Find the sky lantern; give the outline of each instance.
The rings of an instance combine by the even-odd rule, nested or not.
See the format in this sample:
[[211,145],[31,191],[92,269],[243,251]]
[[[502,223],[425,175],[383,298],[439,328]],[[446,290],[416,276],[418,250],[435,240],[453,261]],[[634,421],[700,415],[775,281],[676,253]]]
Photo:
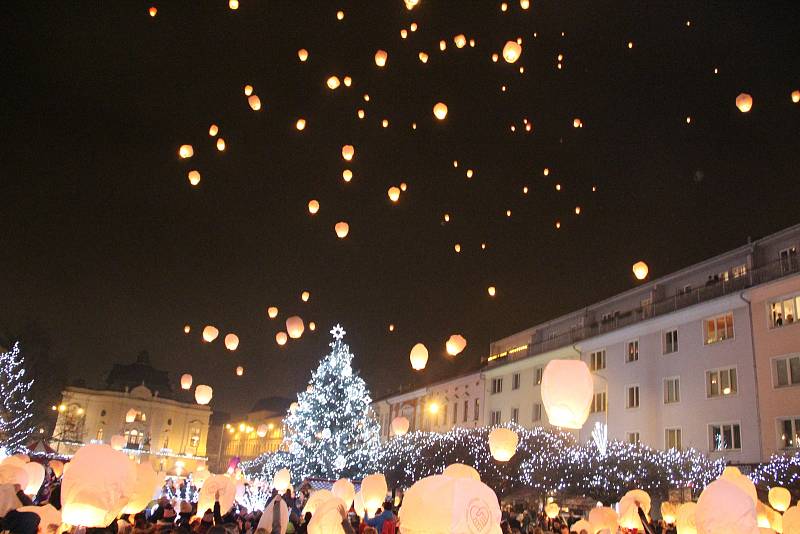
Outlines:
[[436,118],[440,120],[444,120],[448,113],[448,108],[446,104],[442,102],[439,102],[433,106],[433,113]]
[[211,124],[208,131],[209,135],[209,136],[214,137],[218,134],[219,130],[219,127],[215,124]]
[[246,85],[245,85],[243,89],[245,96],[251,96],[253,93],[253,86],[248,84]]
[[400,34],[402,39],[406,39],[408,35],[408,30],[407,30],[404,28],[400,30]]
[[395,203],[399,200],[400,194],[401,192],[399,188],[395,186],[393,186],[389,188],[387,193],[390,200]]
[[257,111],[261,110],[261,103],[260,99],[257,95],[253,94],[248,97],[248,103],[253,111]]
[[229,0],[229,8],[232,10],[237,10],[239,7],[239,0]]
[[262,438],[266,436],[269,430],[267,425],[265,424],[260,424],[257,428],[256,434],[257,432],[258,437]]
[[411,365],[414,370],[421,370],[425,369],[427,363],[428,357],[428,351],[424,344],[420,343],[415,344],[410,353],[410,359]]
[[454,463],[449,465],[443,470],[442,475],[458,479],[469,479],[477,481],[481,481],[479,472],[474,467],[460,463]]
[[226,144],[225,140],[221,137],[219,137],[216,142],[216,146],[217,150],[221,152],[225,150],[226,146]]
[[191,330],[191,326],[188,324],[186,324],[183,329],[183,330],[185,334],[189,334]]
[[302,335],[305,329],[303,320],[298,316],[291,316],[286,319],[286,327],[289,337],[293,339],[299,339]]
[[678,510],[678,505],[669,501],[665,501],[661,503],[660,509],[662,518],[667,524],[674,524],[676,519]]
[[122,514],[136,514],[147,508],[147,504],[153,499],[153,488],[160,486],[157,474],[149,462],[143,462],[138,464],[134,463],[135,475],[135,483],[132,488],[132,494],[122,511]]
[[202,405],[206,405],[211,401],[213,394],[213,390],[210,386],[201,384],[196,386],[195,391],[195,399],[198,404]]
[[340,81],[338,77],[336,76],[331,76],[327,79],[326,83],[329,89],[334,90],[340,86]]
[[650,496],[646,491],[639,489],[634,489],[627,492],[622,498],[619,503],[620,517],[619,519],[621,528],[635,529],[644,530],[638,513],[640,507],[645,514],[650,514],[651,505],[652,501]]
[[188,390],[191,389],[193,378],[191,374],[186,373],[181,376],[180,381],[181,388],[184,390]]
[[342,156],[345,161],[350,161],[354,158],[355,151],[354,147],[351,145],[343,145],[341,151]]
[[228,350],[232,351],[236,350],[239,344],[239,339],[237,335],[232,333],[230,333],[225,336],[224,341],[225,346]]
[[28,478],[27,485],[23,489],[25,494],[31,496],[36,496],[44,480],[45,473],[44,466],[37,462],[28,462],[23,465],[23,469],[27,472]]
[[319,211],[320,205],[318,201],[313,199],[308,202],[308,210],[311,215],[315,214]]
[[418,56],[419,60],[423,63],[427,63],[429,57],[428,54],[422,51],[421,50],[418,54]]
[[361,493],[364,506],[369,515],[374,515],[378,508],[380,508],[385,500],[388,489],[387,483],[383,474],[377,473],[364,477],[361,484]]
[[508,41],[505,45],[503,49],[503,57],[505,61],[512,64],[516,62],[520,58],[522,51],[522,47],[518,42],[514,41]]
[[180,158],[184,159],[191,158],[194,153],[192,145],[184,144],[179,147],[178,153]]
[[154,6],[151,6],[148,10],[148,12],[151,17],[155,17],[157,14],[158,9]]
[[736,106],[742,113],[746,113],[750,111],[752,107],[753,103],[753,99],[751,95],[747,93],[742,93],[737,96],[736,101]]
[[208,342],[212,342],[217,338],[219,334],[219,330],[215,327],[211,325],[207,325],[204,329],[202,335],[204,341]]
[[697,504],[694,502],[687,502],[682,504],[678,507],[675,519],[675,525],[677,529],[677,534],[697,534],[697,529],[695,520],[695,516]]
[[576,128],[582,128],[582,122],[580,118],[574,118],[573,121],[573,127]]
[[708,534],[748,534],[758,531],[756,507],[750,496],[735,484],[721,477],[704,488],[698,500],[695,512],[695,521],[698,531]]
[[647,276],[649,272],[648,265],[643,261],[638,261],[632,266],[632,270],[635,276],[639,280],[644,280]]
[[589,414],[594,393],[594,384],[592,376],[586,363],[580,360],[560,360],[556,359],[549,362],[545,367],[542,378],[541,389],[542,400],[550,423],[555,426],[573,429],[581,429]]
[[490,451],[493,458],[498,461],[503,462],[509,461],[515,454],[519,439],[517,433],[507,428],[495,428],[490,433],[488,438]]
[[349,224],[343,221],[339,221],[341,222],[336,223],[335,227],[334,227],[336,235],[341,239],[344,239],[348,235],[349,231]]
[[446,350],[449,355],[455,356],[462,352],[466,348],[467,342],[465,338],[459,334],[454,334],[449,337],[446,343]]
[[281,331],[277,333],[275,337],[276,341],[279,346],[282,346],[286,344],[288,340],[288,336],[286,332]]
[[530,0],[520,0],[520,5],[521,9],[525,10],[529,9],[530,5]]
[[239,376],[243,376],[244,371],[244,367],[242,366],[237,366],[235,370],[236,375]]
[[310,292],[308,291],[303,291],[301,294],[301,300],[304,302],[308,302],[308,301],[310,297]]
[[412,10],[418,5],[420,0],[404,0],[405,5],[408,10]]
[[454,42],[459,49],[464,47],[467,43],[467,40],[464,34],[459,34],[454,37]]
[[312,322],[309,322],[309,330],[311,331],[315,331],[316,329],[316,325],[314,321],[310,321]]
[[342,177],[344,181],[349,183],[352,180],[353,176],[353,172],[349,169],[344,169],[342,173]]
[[[349,509],[353,503],[355,496],[355,486],[347,479],[343,478],[336,481],[331,488],[333,495],[339,498],[344,502],[346,509]],[[338,520],[341,520],[340,515]],[[339,521],[338,525],[342,521]]]
[[487,289],[489,296],[494,297],[496,294],[496,290],[495,286],[489,286]]
[[793,90],[791,94],[791,99],[793,103],[800,103],[800,90]]
[[389,332],[393,332],[395,329],[395,325],[393,324],[389,324],[388,328]]
[[296,122],[296,128],[299,132],[300,131],[304,130],[306,126],[306,120],[302,118],[299,118]]
[[416,32],[418,28],[418,26],[416,22],[412,22],[409,27],[410,31],[412,32]]
[[458,243],[454,244],[454,249],[456,253],[460,253],[462,248],[460,244],[461,243]]
[[406,182],[401,182],[400,186],[399,186],[401,191],[404,192],[407,190],[408,186]]
[[768,495],[768,499],[771,506],[776,510],[780,512],[785,512],[790,507],[792,498],[791,497],[791,493],[786,488],[777,486],[770,489]]
[[592,525],[595,532],[600,532],[604,530],[608,530],[608,532],[617,532],[618,526],[618,516],[615,510],[609,507],[594,507],[589,514],[589,520]]
[[277,317],[279,311],[277,307],[273,306],[269,306],[267,310],[268,318],[273,319]]
[[375,62],[378,67],[385,67],[388,57],[387,52],[379,49],[375,54],[374,58]]
[[553,519],[558,516],[560,510],[560,506],[554,502],[550,502],[545,506],[544,510],[545,514],[549,519]]
[[300,61],[303,62],[307,61],[309,54],[307,50],[303,48],[302,48],[298,50],[297,54]]
[[410,423],[407,417],[399,416],[394,418],[391,422],[391,427],[392,433],[396,436],[401,436],[407,433],[409,429]]
[[389,125],[389,120],[387,119],[383,119],[381,123],[383,128],[387,128]]
[[188,179],[189,181],[192,186],[197,186],[201,180],[201,176],[198,170],[192,170],[188,172]]
[[343,11],[339,10],[341,11],[337,11],[336,17],[339,21],[343,20],[345,15]]

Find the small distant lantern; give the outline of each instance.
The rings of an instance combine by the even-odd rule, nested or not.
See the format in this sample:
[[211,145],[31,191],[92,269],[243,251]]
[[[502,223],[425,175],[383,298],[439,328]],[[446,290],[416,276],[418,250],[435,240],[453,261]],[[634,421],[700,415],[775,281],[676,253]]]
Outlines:
[[347,161],[351,161],[353,159],[355,152],[355,148],[351,145],[344,145],[342,148],[341,152],[343,159]]
[[643,280],[648,276],[649,270],[648,265],[643,261],[639,261],[632,266],[632,270],[635,276],[639,280]]
[[494,297],[496,294],[496,290],[495,286],[489,286],[487,290],[489,296]]
[[192,186],[196,186],[200,183],[201,179],[201,174],[196,170],[192,170],[188,172],[188,179],[190,183]]
[[225,336],[224,341],[225,347],[229,350],[234,352],[237,348],[239,343],[239,339],[237,335],[232,333],[230,333]]
[[405,435],[408,431],[410,426],[410,422],[407,418],[402,416],[398,416],[393,419],[391,423],[391,430],[395,436],[400,436]]
[[319,211],[320,205],[318,201],[316,200],[310,200],[308,204],[308,210],[311,215],[315,214]]
[[185,390],[187,390],[191,389],[193,378],[191,374],[186,373],[181,376],[180,380],[181,388]]
[[410,353],[410,359],[411,365],[414,370],[423,370],[426,366],[428,358],[428,351],[424,344],[420,343],[415,344]]
[[221,152],[225,150],[226,148],[226,144],[225,140],[221,137],[219,138],[218,138],[216,142],[216,146],[217,150]]
[[327,79],[326,83],[329,89],[334,90],[340,86],[340,81],[338,77],[336,76],[332,76]]
[[315,331],[316,329],[316,325],[314,321],[310,321],[312,322],[309,322],[309,330],[311,331]]
[[235,371],[237,376],[243,376],[244,371],[244,367],[242,366],[237,366]]
[[791,101],[794,103],[800,103],[800,90],[793,90],[791,94]]
[[736,101],[736,107],[743,113],[749,112],[752,108],[753,103],[753,99],[751,95],[747,93],[742,93],[737,96]]
[[276,341],[279,346],[283,346],[287,343],[288,339],[288,336],[286,332],[281,331],[277,333],[275,337]]
[[349,223],[343,221],[336,223],[335,228],[336,235],[341,239],[344,239],[348,235],[349,231]]
[[503,49],[503,57],[505,61],[512,64],[516,62],[520,57],[522,52],[522,48],[520,44],[516,41],[508,41],[505,45]]
[[217,125],[215,124],[211,124],[208,131],[209,135],[209,136],[214,137],[218,135],[219,129]]
[[396,203],[399,199],[400,195],[401,192],[399,188],[395,186],[393,186],[389,188],[387,193],[389,198],[391,201]]
[[559,505],[555,502],[551,502],[544,507],[545,514],[549,519],[553,519],[559,515],[560,509]]
[[265,424],[260,424],[257,429],[257,435],[262,438],[266,436],[268,432],[268,426]]
[[267,310],[268,318],[273,319],[277,317],[279,311],[277,307],[274,306],[270,306]]
[[178,155],[183,159],[191,158],[194,153],[192,145],[184,144],[179,147]]
[[299,132],[300,131],[304,130],[306,126],[306,120],[302,118],[299,118],[296,122],[296,128]]
[[299,58],[301,62],[303,62],[307,61],[308,57],[309,54],[307,50],[303,48],[300,48],[297,53]]
[[462,48],[467,45],[467,40],[464,34],[459,34],[454,37],[454,42],[458,49]]
[[191,330],[191,326],[188,324],[186,324],[183,330],[185,334],[189,334]]
[[148,10],[148,12],[151,17],[155,17],[157,14],[158,9],[154,6],[151,6]]
[[340,10],[340,11],[337,12],[336,17],[339,21],[343,20],[345,15],[344,16],[344,12]]
[[344,169],[342,173],[342,177],[345,182],[348,183],[352,180],[353,176],[353,172],[349,169]]
[[434,116],[439,120],[444,120],[448,113],[448,107],[444,102],[439,102],[433,106],[433,110]]
[[308,291],[303,291],[301,294],[301,300],[304,302],[308,302],[308,301],[310,298],[310,292]]
[[260,99],[257,95],[253,94],[255,95],[250,95],[248,98],[248,103],[253,111],[257,111],[261,110],[261,103]]
[[427,63],[429,57],[428,54],[422,51],[421,50],[418,54],[418,56],[419,60],[423,63]]
[[204,341],[208,342],[212,342],[217,338],[219,334],[219,330],[215,327],[211,325],[207,325],[204,329],[202,335]]
[[375,62],[378,67],[384,67],[386,64],[388,56],[387,52],[383,50],[378,50],[374,57]]
[[490,451],[493,458],[498,461],[503,462],[509,461],[515,454],[519,439],[517,433],[512,430],[505,428],[495,428],[490,433],[488,438]]
[[210,386],[206,385],[198,385],[195,389],[195,399],[198,404],[203,405],[207,405],[212,398],[213,394],[213,390]]
[[244,92],[245,96],[251,96],[253,93],[253,86],[248,84],[244,86]]

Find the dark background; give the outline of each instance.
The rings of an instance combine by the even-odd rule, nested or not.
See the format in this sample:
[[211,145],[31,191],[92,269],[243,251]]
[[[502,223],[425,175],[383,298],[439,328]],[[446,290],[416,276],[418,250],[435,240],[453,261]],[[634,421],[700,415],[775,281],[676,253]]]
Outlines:
[[[51,376],[99,385],[113,362],[130,362],[145,348],[156,366],[215,387],[214,407],[236,411],[269,394],[294,395],[327,350],[331,325],[342,322],[359,367],[376,397],[400,385],[439,379],[474,367],[493,340],[632,287],[631,263],[643,258],[657,277],[800,221],[800,105],[791,103],[790,91],[800,88],[800,5],[796,2],[534,1],[527,12],[514,0],[505,14],[494,1],[424,0],[410,13],[400,1],[243,1],[236,12],[223,0],[162,2],[16,2],[3,6],[2,143],[0,173],[0,333],[10,338],[27,331]],[[318,330],[280,349],[273,338],[289,312],[317,322]],[[490,55],[516,36],[525,38],[518,64],[491,63]],[[430,348],[429,368],[414,375],[408,363],[409,349],[419,340]],[[444,355],[444,340],[456,331],[468,338],[468,349],[454,361]],[[342,182],[341,145],[356,146],[352,183]],[[353,87],[329,91],[324,81],[332,74],[353,76]],[[252,83],[265,108],[252,112],[241,90]],[[387,201],[386,189],[403,181],[410,185],[397,206]],[[744,90],[755,97],[753,111],[740,114],[733,101]],[[199,341],[203,324],[216,324],[222,335],[213,345]],[[206,130],[217,123],[229,149],[219,154]],[[451,38],[461,32],[478,40],[475,48],[456,49]],[[435,121],[430,109],[440,99],[450,106],[446,121]],[[332,230],[338,219],[350,222],[350,236],[339,241]],[[230,330],[242,338],[234,355],[221,345]],[[379,70],[372,59],[378,47],[389,51],[388,67]],[[181,161],[176,154],[182,142],[194,145],[195,158]],[[192,189],[185,176],[191,168],[202,172],[201,186]],[[321,212],[311,218],[305,207],[311,197],[320,200]],[[414,20],[420,28],[403,41],[398,32]],[[280,307],[280,321],[265,318],[268,305]],[[298,116],[308,120],[305,132],[293,129]],[[297,61],[299,47],[310,51],[308,63]],[[532,134],[522,134],[524,117],[535,125]],[[420,49],[431,55],[427,65],[417,60]],[[238,363],[247,369],[243,378],[233,376]],[[303,289],[311,290],[311,302],[299,301]],[[440,38],[449,41],[445,54],[437,50]],[[563,70],[556,70],[557,54],[564,53]],[[497,297],[487,297],[488,285],[497,285]]]

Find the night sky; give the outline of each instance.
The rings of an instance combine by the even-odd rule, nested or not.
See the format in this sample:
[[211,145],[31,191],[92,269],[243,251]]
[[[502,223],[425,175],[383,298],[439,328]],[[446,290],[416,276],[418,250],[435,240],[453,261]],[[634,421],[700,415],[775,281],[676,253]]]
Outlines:
[[[411,12],[400,1],[243,0],[234,12],[225,1],[16,2],[4,8],[2,146],[0,172],[0,335],[30,321],[40,323],[53,340],[53,352],[68,362],[68,375],[98,386],[114,362],[130,362],[145,348],[156,366],[214,386],[217,409],[241,410],[265,395],[293,396],[328,349],[330,327],[341,321],[361,372],[376,397],[399,385],[440,379],[475,367],[491,341],[634,286],[631,264],[643,258],[657,277],[800,221],[800,106],[789,97],[800,85],[800,5],[796,2],[710,2],[533,0],[527,12],[514,0],[503,13],[499,1],[424,0]],[[273,338],[288,314],[298,314],[319,327],[280,349]],[[432,356],[425,372],[412,373],[407,356],[415,342],[425,342]],[[517,36],[523,39],[523,56],[513,65],[490,57]],[[463,333],[470,345],[455,360],[444,355],[444,341],[452,333]],[[330,75],[352,75],[353,85],[330,91],[324,82]],[[242,91],[252,83],[264,107],[252,112]],[[217,325],[222,335],[211,345],[200,341],[204,324]],[[753,95],[753,110],[741,114],[734,102],[741,91]],[[219,153],[207,129],[217,123],[228,148]],[[230,354],[220,341],[230,331],[240,336],[240,349]],[[388,200],[388,187],[409,184],[396,206]],[[337,239],[332,226],[341,219],[351,224],[347,239]],[[436,121],[431,108],[440,100],[450,107],[446,120]],[[182,161],[176,154],[181,143],[194,145],[195,157]],[[372,57],[379,48],[389,52],[387,67],[378,69]],[[343,144],[355,145],[356,157],[347,165],[340,153]],[[457,49],[452,38],[461,32],[477,46]],[[203,174],[196,189],[186,179],[192,168]],[[314,217],[305,208],[312,197],[322,205]],[[279,306],[279,320],[267,320],[266,307]],[[399,33],[414,21],[420,26],[404,40]],[[293,127],[300,116],[309,122],[304,132]],[[298,61],[299,48],[309,49],[309,61]],[[340,175],[346,167],[355,173],[349,184]],[[416,57],[420,50],[430,54],[426,65]],[[312,292],[309,303],[300,302],[303,289]],[[239,363],[247,370],[242,378],[233,375]],[[523,118],[534,126],[525,134]]]

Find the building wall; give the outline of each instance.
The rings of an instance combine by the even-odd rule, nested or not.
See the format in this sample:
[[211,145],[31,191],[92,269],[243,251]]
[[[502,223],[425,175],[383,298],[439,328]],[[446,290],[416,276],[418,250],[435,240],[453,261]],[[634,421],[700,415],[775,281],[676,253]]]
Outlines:
[[[797,438],[792,438],[794,447],[785,448],[782,438],[783,432],[781,421],[788,419],[800,423],[800,375],[794,385],[778,386],[776,368],[776,359],[795,356],[800,358],[800,322],[797,315],[798,296],[800,296],[800,275],[795,275],[788,278],[754,288],[747,293],[752,303],[753,336],[755,348],[761,433],[765,458],[777,452],[797,452],[800,445]],[[793,322],[789,321],[788,313],[782,317],[782,326],[775,325],[771,311],[771,303],[789,301],[793,301],[794,309]]]

